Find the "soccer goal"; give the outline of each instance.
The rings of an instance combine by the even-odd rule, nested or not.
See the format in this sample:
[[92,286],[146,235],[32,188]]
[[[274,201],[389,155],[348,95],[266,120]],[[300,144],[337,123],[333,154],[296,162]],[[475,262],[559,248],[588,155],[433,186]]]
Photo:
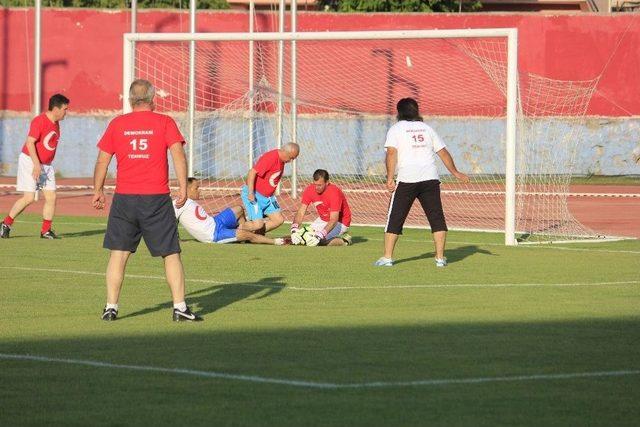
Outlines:
[[[450,229],[505,232],[505,244],[596,238],[595,234],[576,221],[569,210],[567,196],[583,118],[597,81],[566,82],[518,72],[517,29],[468,29],[454,30],[273,33],[141,33],[124,35],[124,94],[134,78],[146,78],[157,87],[156,110],[175,117],[188,140],[190,174],[202,178],[203,202],[211,213],[240,202],[239,193],[248,169],[262,153],[292,141],[301,145],[301,157],[287,168],[279,190],[279,200],[286,216],[292,218],[301,191],[312,181],[311,175],[318,167],[329,171],[332,182],[341,187],[349,199],[355,224],[384,225],[390,196],[385,189],[384,142],[387,129],[395,122],[395,104],[402,97],[413,97],[419,102],[424,119],[442,138],[461,170],[473,177],[469,184],[458,183],[441,166],[442,194],[445,213]],[[410,213],[406,226],[424,227],[428,225],[418,203]],[[125,95],[123,110],[129,109]]]

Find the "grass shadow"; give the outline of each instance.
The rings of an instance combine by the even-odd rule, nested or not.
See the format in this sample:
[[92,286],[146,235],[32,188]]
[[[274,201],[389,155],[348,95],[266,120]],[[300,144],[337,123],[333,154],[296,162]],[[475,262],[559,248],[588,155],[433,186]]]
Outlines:
[[[488,250],[482,249],[475,245],[468,245],[451,249],[447,249],[445,253],[449,264],[461,261],[470,256],[478,254],[497,256]],[[394,261],[394,265],[400,264],[406,262],[418,261],[424,259],[431,259],[435,258],[435,253],[431,251],[413,257],[400,259]]]
[[69,238],[84,237],[96,235],[103,234],[106,232],[106,227],[101,229],[89,230],[78,232],[65,233],[61,233],[60,236],[62,238]]
[[[193,309],[195,313],[203,316],[217,311],[236,302],[250,298],[255,299],[260,299],[268,297],[278,293],[286,287],[286,284],[282,283],[282,277],[267,277],[254,282],[235,283],[214,285],[207,288],[191,292],[186,295],[186,301]],[[172,301],[168,301],[160,304],[119,317],[119,320],[149,314],[165,309],[169,309],[173,307]]]

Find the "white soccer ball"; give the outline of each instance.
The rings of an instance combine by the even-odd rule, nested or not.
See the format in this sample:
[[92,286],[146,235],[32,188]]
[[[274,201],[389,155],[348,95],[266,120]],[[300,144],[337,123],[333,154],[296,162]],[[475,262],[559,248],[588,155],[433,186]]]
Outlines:
[[292,235],[292,242],[299,241],[298,245],[315,246],[317,245],[319,241],[315,235],[314,230],[309,226],[304,226],[299,229],[295,234],[296,238]]

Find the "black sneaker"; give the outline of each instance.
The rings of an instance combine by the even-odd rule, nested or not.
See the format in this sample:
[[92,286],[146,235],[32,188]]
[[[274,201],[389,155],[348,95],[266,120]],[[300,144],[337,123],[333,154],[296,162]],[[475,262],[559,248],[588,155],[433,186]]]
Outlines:
[[40,237],[44,239],[52,239],[50,240],[56,239],[60,239],[60,236],[59,238],[51,228],[50,230],[44,233],[43,234],[42,232]]
[[176,322],[185,321],[203,321],[204,319],[196,314],[192,313],[189,307],[187,307],[185,311],[181,311],[175,308],[174,307],[173,314],[173,321],[178,321]]
[[118,312],[116,309],[112,308],[108,308],[104,308],[102,316],[102,320],[107,321],[112,321],[116,320]]
[[0,225],[0,238],[8,238],[10,237],[10,233],[11,227],[3,222]]

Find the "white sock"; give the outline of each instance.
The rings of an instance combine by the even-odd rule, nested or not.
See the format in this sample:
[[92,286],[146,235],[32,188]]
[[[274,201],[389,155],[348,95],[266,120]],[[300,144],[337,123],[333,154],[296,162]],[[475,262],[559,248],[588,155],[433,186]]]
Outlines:
[[115,309],[117,312],[118,308],[118,304],[113,304],[107,303],[106,305],[106,309]]
[[177,309],[182,312],[186,311],[187,307],[186,303],[184,300],[183,302],[177,303],[173,305],[174,309]]
[[274,240],[274,244],[277,245],[284,245],[285,241],[283,238],[275,238]]

